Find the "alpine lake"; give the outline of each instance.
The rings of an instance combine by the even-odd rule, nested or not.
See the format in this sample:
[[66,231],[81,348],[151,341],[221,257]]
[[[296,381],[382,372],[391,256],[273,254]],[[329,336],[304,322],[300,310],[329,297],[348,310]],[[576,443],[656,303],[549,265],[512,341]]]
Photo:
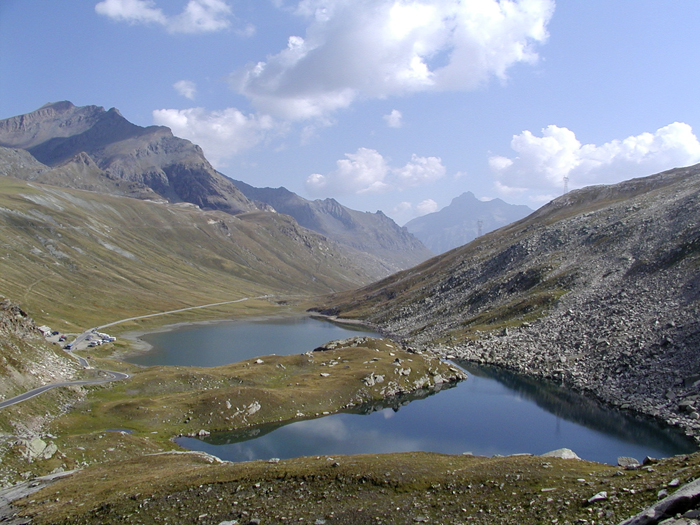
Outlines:
[[[204,438],[181,437],[176,440],[182,448],[206,452],[223,460],[236,462],[275,458],[284,459],[301,456],[337,455],[419,451],[487,456],[527,453],[536,455],[567,447],[583,459],[614,465],[621,455],[641,460],[646,456],[658,458],[697,451],[697,447],[691,440],[670,427],[606,406],[554,384],[522,377],[502,369],[454,361],[468,373],[468,379],[435,392],[424,392],[388,399],[384,403],[356,407],[351,410],[317,418],[262,425],[232,432],[214,433]],[[355,325],[341,325],[308,317],[291,317],[180,326],[170,330],[143,335],[141,339],[153,347],[147,352],[128,358],[129,362],[143,366],[162,365],[212,367],[271,354],[286,355],[305,353],[329,341],[361,335],[375,337],[380,336]]]

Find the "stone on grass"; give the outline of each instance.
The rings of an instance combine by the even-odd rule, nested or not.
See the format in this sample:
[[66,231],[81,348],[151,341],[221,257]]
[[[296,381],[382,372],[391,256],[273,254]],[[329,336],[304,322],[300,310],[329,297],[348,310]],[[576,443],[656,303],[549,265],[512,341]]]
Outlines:
[[608,499],[608,495],[606,491],[601,491],[593,496],[587,500],[587,503],[591,504],[599,501],[603,501]]
[[636,459],[631,457],[618,457],[617,462],[618,466],[629,469],[635,469],[640,466],[640,462]]
[[551,451],[541,455],[541,457],[551,457],[565,459],[581,459],[577,454],[570,449],[566,448],[563,448]]

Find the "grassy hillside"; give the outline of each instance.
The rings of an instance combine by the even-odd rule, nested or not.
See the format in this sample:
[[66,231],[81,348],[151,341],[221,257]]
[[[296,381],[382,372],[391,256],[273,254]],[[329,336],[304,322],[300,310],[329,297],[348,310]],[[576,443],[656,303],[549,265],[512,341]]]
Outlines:
[[63,331],[77,330],[117,319],[167,310],[267,294],[315,294],[357,286],[372,279],[323,237],[300,227],[290,219],[282,215],[260,212],[232,216],[222,212],[207,212],[186,204],[166,204],[41,185],[0,176],[0,292],[29,311],[34,318]]

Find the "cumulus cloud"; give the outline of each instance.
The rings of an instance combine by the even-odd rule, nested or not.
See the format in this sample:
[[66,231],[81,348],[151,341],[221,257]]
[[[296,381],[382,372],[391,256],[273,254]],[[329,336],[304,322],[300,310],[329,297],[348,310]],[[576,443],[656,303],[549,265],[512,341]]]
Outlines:
[[207,111],[203,108],[191,108],[182,110],[172,109],[153,110],[153,119],[155,124],[168,126],[176,136],[185,138],[202,147],[207,159],[211,161],[214,166],[223,166],[227,158],[253,147],[270,137],[285,132],[284,127],[269,116],[259,115],[246,115],[235,108],[228,108],[222,111]]
[[537,60],[536,46],[547,39],[546,27],[554,11],[554,0],[429,0],[301,0],[295,12],[308,23],[304,36],[291,36],[285,49],[261,62],[249,66],[231,76],[233,88],[249,97],[258,109],[266,113],[294,119],[314,118],[348,106],[358,97],[377,98],[431,90],[472,90],[494,77],[505,79],[508,68],[519,62],[531,63]]
[[444,176],[446,169],[442,164],[440,158],[436,157],[420,157],[413,154],[410,162],[403,167],[394,171],[403,186],[416,186],[428,183],[434,182]]
[[131,23],[154,23],[166,25],[167,19],[162,10],[155,8],[153,0],[105,0],[96,4],[95,9],[97,13],[108,17],[118,21],[123,21]]
[[408,201],[401,202],[391,209],[391,216],[400,224],[404,224],[414,218],[438,211],[439,205],[432,199],[426,199],[414,205],[414,204]]
[[518,154],[514,157],[492,156],[489,160],[497,191],[504,195],[529,195],[531,199],[542,201],[563,192],[565,176],[571,189],[597,183],[613,183],[639,176],[649,175],[664,170],[700,162],[700,143],[688,124],[675,122],[652,133],[647,132],[621,140],[616,140],[597,146],[593,144],[582,145],[571,130],[553,125],[543,129],[540,138],[527,130],[513,137],[510,147]]
[[411,159],[404,167],[392,168],[381,154],[374,149],[360,148],[354,153],[346,153],[345,158],[336,161],[337,169],[327,175],[317,174],[310,175],[306,180],[307,189],[314,195],[383,193],[394,190],[400,190],[408,187],[417,186],[433,182],[443,176],[445,172],[445,168],[438,157],[420,157],[414,154]]
[[398,128],[402,127],[402,113],[399,111],[394,109],[390,114],[382,116],[388,126],[392,128]]
[[346,158],[336,161],[337,169],[328,175],[314,174],[310,175],[306,181],[307,188],[314,194],[320,194],[339,193],[344,194],[353,193],[357,194],[368,193],[381,193],[388,190],[389,186],[385,181],[389,168],[383,156],[375,150],[366,148],[359,148],[356,153],[347,153]]
[[427,215],[425,214],[436,212],[438,209],[438,203],[431,199],[427,199],[420,202],[416,207],[417,213],[418,211],[418,216]]
[[191,100],[193,100],[196,94],[196,85],[194,82],[187,80],[181,80],[173,84],[174,89],[181,95]]
[[156,7],[154,0],[104,0],[95,5],[95,10],[98,14],[106,16],[117,21],[135,24],[146,24],[153,23],[165,27],[169,32],[178,33],[192,33],[213,32],[228,28],[230,24],[229,18],[232,13],[231,8],[222,0],[190,0],[180,15],[170,16],[166,15],[161,9]]

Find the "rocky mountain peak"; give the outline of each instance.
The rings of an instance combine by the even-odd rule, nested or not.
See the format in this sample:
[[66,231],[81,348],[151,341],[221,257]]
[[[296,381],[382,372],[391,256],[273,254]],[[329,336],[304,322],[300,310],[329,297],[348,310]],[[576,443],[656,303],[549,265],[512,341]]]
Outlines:
[[77,107],[67,101],[47,104],[37,110],[27,114],[13,117],[0,121],[0,146],[24,149],[28,149],[56,137],[65,137],[84,132],[97,122],[101,115],[105,113],[104,108],[96,106]]
[[279,212],[292,216],[300,225],[317,232],[353,250],[357,250],[356,256],[366,260],[369,265],[380,264],[385,275],[418,264],[433,255],[416,238],[403,228],[399,227],[394,221],[380,212],[370,213],[353,210],[344,206],[331,197],[323,200],[307,200],[284,188],[256,188],[240,181],[234,181],[244,194],[260,206],[267,205]]
[[[235,186],[231,180],[216,172],[204,156],[201,148],[186,140],[174,137],[169,128],[158,126],[141,127],[130,122],[114,107],[106,111],[103,107],[93,106],[78,107],[67,101],[48,104],[33,112],[0,121],[0,146],[26,150],[38,161],[50,167],[59,168],[71,163],[91,166],[90,173],[81,172],[81,180],[71,180],[70,171],[42,173],[42,182],[63,186],[91,189],[139,198],[156,194],[174,202],[190,202],[204,208],[219,209],[233,214],[258,209]],[[86,183],[85,176],[91,180]]]

